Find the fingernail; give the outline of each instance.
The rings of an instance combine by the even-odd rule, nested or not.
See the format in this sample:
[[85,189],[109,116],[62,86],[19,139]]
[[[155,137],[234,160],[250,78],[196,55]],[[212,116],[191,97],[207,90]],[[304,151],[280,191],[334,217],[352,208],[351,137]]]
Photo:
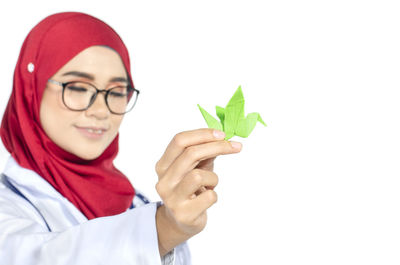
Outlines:
[[233,149],[237,150],[241,150],[242,146],[243,145],[239,142],[236,142],[232,141],[230,142]]
[[217,130],[214,130],[213,133],[215,138],[220,139],[226,138],[225,137],[225,133],[221,131]]

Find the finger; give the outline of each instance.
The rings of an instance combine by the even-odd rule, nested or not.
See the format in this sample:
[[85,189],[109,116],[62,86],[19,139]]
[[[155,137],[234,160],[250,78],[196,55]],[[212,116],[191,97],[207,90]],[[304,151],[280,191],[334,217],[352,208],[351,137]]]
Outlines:
[[198,168],[206,170],[213,171],[214,167],[214,161],[216,158],[217,157],[212,157],[214,158],[210,158],[205,160],[200,161],[198,165],[195,167]]
[[200,190],[205,191],[205,187],[214,188],[218,183],[218,175],[213,172],[205,170],[198,169],[194,169],[188,173],[176,187],[175,190],[175,194],[177,195],[177,199],[184,200],[193,197],[191,196]]
[[206,189],[214,189],[214,187],[208,187],[206,188],[205,186],[201,186],[203,187],[200,187],[200,189],[198,189],[195,193],[190,196],[190,199],[193,199],[197,196],[206,191],[208,190]]
[[198,196],[191,200],[189,204],[187,206],[194,210],[194,212],[192,212],[192,216],[193,220],[197,219],[200,216],[205,213],[205,211],[217,202],[218,198],[217,193],[213,190],[209,189],[202,193]]
[[223,132],[214,129],[204,128],[205,129],[200,129],[178,133],[170,142],[161,158],[157,163],[156,168],[158,175],[163,175],[168,167],[172,164],[175,160],[187,147],[204,143],[220,140],[224,139],[225,135]]
[[208,143],[188,147],[172,164],[167,170],[164,177],[168,183],[173,186],[180,182],[183,177],[191,170],[195,168],[201,161],[221,155],[231,154],[240,152],[241,148],[241,144],[236,142],[220,141]]

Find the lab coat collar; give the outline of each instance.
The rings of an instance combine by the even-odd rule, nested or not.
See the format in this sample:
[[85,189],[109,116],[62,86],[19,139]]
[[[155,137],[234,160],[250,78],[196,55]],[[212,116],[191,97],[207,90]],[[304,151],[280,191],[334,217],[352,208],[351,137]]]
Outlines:
[[59,199],[61,194],[52,187],[47,181],[40,177],[37,173],[32,170],[21,167],[11,155],[6,164],[3,172],[13,184],[17,184],[18,188],[22,188],[25,190],[34,192],[39,193],[46,194],[46,197],[55,199]]
[[[76,207],[56,190],[45,180],[32,170],[21,167],[11,155],[6,164],[3,172],[14,187],[18,189],[40,212],[50,227],[52,231],[55,231],[64,229],[72,224],[77,224],[82,223],[88,220]],[[65,218],[60,218],[61,215]]]

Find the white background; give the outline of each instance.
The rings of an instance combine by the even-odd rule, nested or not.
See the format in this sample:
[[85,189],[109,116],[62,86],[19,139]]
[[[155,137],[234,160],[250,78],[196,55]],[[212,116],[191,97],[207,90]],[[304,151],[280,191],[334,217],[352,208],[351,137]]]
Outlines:
[[[59,11],[83,11],[98,17],[114,27],[124,40],[131,54],[134,83],[141,93],[137,106],[125,119],[121,129],[120,152],[115,164],[132,180],[134,185],[154,200],[158,199],[154,186],[157,180],[154,165],[175,133],[206,126],[197,106],[198,102],[212,114],[215,105],[225,105],[237,87],[242,85],[246,102],[246,113],[258,111],[269,127],[258,125],[249,139],[233,138],[244,143],[241,154],[221,157],[216,160],[216,171],[220,177],[218,203],[209,210],[209,223],[205,230],[190,241],[194,265],[209,264],[400,264],[400,125],[400,36],[400,9],[395,1],[287,1],[174,1],[58,1],[3,1],[0,7],[0,70],[1,76],[0,105],[3,112],[12,86],[12,75],[22,42],[32,27],[46,16]],[[0,161],[4,164],[7,154],[2,146]]]

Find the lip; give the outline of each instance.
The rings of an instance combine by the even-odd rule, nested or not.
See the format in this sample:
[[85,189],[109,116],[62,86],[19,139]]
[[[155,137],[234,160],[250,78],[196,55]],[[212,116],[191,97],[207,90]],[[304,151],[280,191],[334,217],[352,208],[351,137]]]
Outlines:
[[[105,133],[108,129],[101,127],[81,126],[75,126],[80,133],[84,136],[90,139],[101,139],[104,135]],[[88,131],[90,130],[96,131],[94,132]],[[101,133],[98,133],[98,131],[101,131]]]

